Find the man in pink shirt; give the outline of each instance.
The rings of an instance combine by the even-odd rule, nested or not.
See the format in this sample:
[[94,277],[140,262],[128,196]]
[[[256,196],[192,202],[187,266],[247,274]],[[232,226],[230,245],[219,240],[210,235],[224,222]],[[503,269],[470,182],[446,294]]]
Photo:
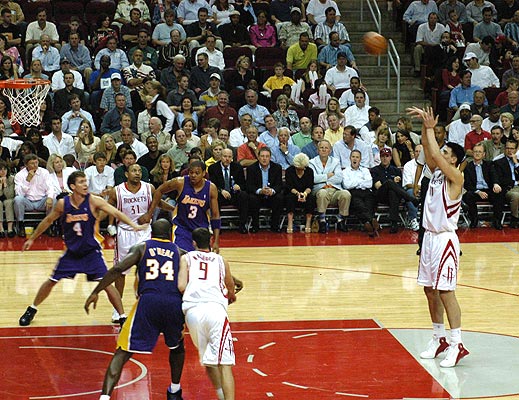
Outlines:
[[24,217],[25,211],[50,211],[53,205],[53,188],[48,183],[50,179],[49,172],[45,169],[38,166],[38,157],[33,154],[27,154],[24,159],[25,168],[15,175],[15,195],[14,204],[16,219],[18,222],[17,230],[20,237],[25,237]]

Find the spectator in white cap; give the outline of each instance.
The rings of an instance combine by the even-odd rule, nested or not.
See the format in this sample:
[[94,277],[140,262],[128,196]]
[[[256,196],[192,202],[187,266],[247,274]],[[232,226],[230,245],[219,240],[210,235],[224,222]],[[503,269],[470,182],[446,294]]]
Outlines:
[[111,85],[104,91],[101,99],[100,108],[104,110],[105,112],[113,109],[116,107],[116,103],[115,99],[116,95],[120,93],[125,95],[126,99],[126,108],[132,108],[131,94],[129,88],[123,85],[122,84],[122,78],[120,73],[112,73],[111,78]]
[[226,47],[249,47],[254,53],[255,48],[250,41],[250,36],[246,26],[240,23],[240,17],[241,15],[239,11],[235,10],[229,14],[230,21],[229,23],[223,24],[219,27],[219,31],[225,48]]
[[471,131],[470,120],[472,115],[471,108],[469,103],[463,103],[459,108],[459,112],[460,118],[452,122],[448,127],[448,141],[456,143],[463,147],[465,143],[465,136]]
[[301,9],[297,7],[292,7],[290,15],[291,18],[289,23],[284,23],[279,31],[279,38],[281,47],[287,48],[298,42],[301,33],[305,32],[309,35],[310,39],[313,39],[313,35],[310,27],[308,23],[302,21],[302,16]]
[[221,91],[220,87],[221,79],[220,75],[217,73],[211,73],[209,83],[209,88],[201,93],[199,97],[200,102],[205,103],[207,108],[215,106],[218,104],[218,95]]
[[469,70],[472,74],[472,78],[471,80],[473,85],[476,85],[484,89],[490,87],[500,88],[500,83],[499,79],[491,68],[487,66],[480,65],[478,58],[473,52],[466,52],[463,59],[467,65]]

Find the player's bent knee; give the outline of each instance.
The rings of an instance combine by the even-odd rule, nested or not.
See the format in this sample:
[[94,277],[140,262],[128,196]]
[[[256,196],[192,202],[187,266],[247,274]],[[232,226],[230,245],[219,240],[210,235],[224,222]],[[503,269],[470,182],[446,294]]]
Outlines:
[[170,353],[175,354],[185,353],[184,340],[182,340],[177,347],[170,349]]

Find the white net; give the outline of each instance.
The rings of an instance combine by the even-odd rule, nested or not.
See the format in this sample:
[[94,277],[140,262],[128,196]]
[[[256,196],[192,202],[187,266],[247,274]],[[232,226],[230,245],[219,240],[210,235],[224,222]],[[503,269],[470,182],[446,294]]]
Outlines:
[[41,82],[33,81],[33,86],[26,88],[4,88],[3,91],[4,95],[8,97],[11,103],[11,113],[10,120],[11,124],[17,122],[22,125],[29,126],[36,126],[40,124],[40,107],[44,100],[50,88],[48,81]]

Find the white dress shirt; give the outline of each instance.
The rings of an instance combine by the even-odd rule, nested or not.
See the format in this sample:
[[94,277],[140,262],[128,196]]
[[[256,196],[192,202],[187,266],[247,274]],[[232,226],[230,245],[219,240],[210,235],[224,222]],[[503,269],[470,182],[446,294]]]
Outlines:
[[49,155],[56,154],[63,156],[69,154],[76,156],[74,145],[74,140],[72,136],[63,132],[61,141],[58,141],[57,137],[52,133],[47,136],[43,137],[43,144],[47,147],[49,151]]
[[[149,150],[145,144],[136,139],[134,139],[130,146],[132,149],[136,154],[138,159],[149,152]],[[124,142],[118,142],[116,144],[117,149]]]
[[108,187],[115,187],[114,174],[114,169],[109,166],[105,166],[102,172],[97,171],[97,166],[93,165],[87,168],[86,168],[84,172],[87,178],[88,184],[88,190],[92,193],[99,194],[103,191]]
[[371,189],[373,183],[371,174],[368,168],[361,166],[357,169],[352,169],[351,164],[343,170],[343,183],[342,181],[343,188],[347,190],[352,189],[359,189],[364,190]]

